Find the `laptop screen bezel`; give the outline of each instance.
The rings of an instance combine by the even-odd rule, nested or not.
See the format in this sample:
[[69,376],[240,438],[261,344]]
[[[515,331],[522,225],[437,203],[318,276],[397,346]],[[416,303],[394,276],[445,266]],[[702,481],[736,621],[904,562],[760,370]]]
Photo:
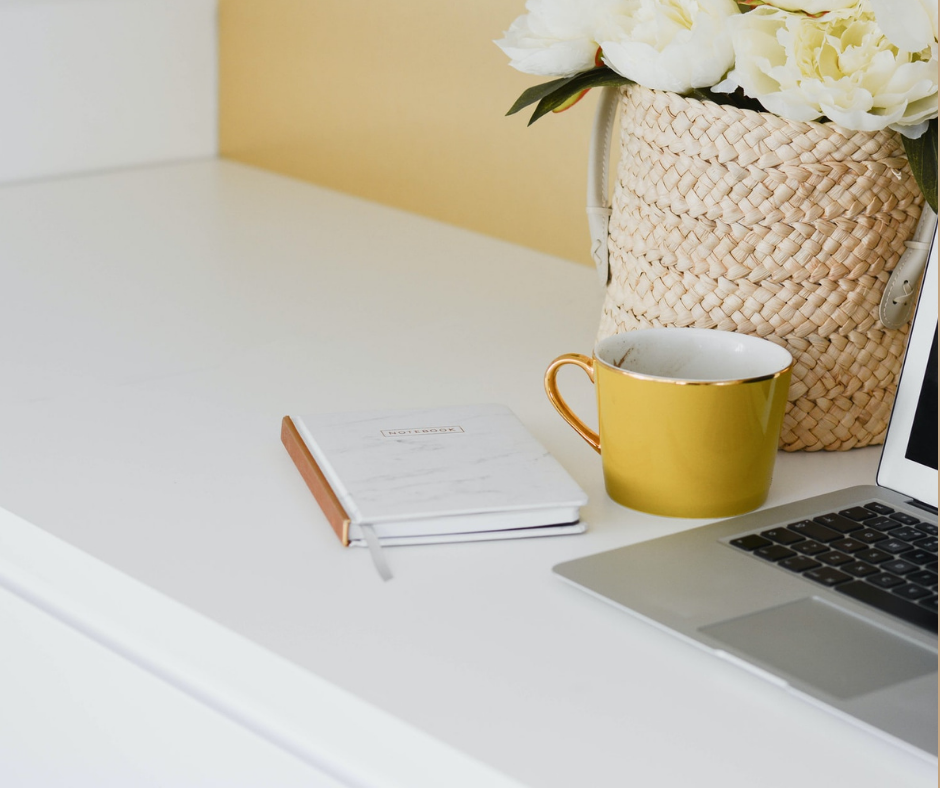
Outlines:
[[914,461],[906,456],[909,439],[938,322],[937,309],[938,284],[937,275],[937,229],[934,235],[923,280],[896,396],[877,474],[878,484],[936,508],[938,503],[938,470]]

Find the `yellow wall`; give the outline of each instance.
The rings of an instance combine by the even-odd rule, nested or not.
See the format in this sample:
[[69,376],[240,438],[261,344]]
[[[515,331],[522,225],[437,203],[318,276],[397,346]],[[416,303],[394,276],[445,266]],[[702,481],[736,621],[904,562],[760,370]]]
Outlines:
[[505,112],[523,89],[544,80],[511,70],[505,56],[493,42],[524,9],[524,0],[405,0],[220,0],[220,149],[223,156],[395,206],[590,265],[585,206],[587,152],[596,96],[590,95],[570,111],[544,118],[527,129],[528,112],[506,118]]

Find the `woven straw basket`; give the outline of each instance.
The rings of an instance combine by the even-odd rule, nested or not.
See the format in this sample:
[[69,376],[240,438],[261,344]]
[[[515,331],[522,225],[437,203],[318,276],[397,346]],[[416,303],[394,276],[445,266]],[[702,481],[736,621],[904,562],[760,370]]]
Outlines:
[[790,122],[769,113],[753,112],[631,85],[620,93],[621,155],[609,226],[609,274],[598,339],[623,330],[655,326],[690,326],[735,331],[761,336],[786,347],[796,359],[780,445],[786,450],[840,450],[883,442],[907,338],[907,325],[889,329],[879,320],[879,308],[888,280],[919,220],[923,198],[909,168],[901,139],[895,132],[850,132],[832,124]]

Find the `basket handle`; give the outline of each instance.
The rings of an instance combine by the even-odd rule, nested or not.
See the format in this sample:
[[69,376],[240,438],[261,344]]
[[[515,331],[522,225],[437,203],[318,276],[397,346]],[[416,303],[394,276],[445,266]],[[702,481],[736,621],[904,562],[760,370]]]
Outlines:
[[879,310],[879,316],[882,323],[887,329],[899,329],[909,321],[916,301],[916,294],[926,266],[928,256],[937,227],[937,216],[929,206],[925,203],[912,240],[905,242],[906,248],[895,267],[885,289]]
[[614,122],[619,101],[619,89],[615,87],[606,87],[602,89],[596,111],[590,145],[587,178],[587,210],[591,242],[591,252],[600,282],[603,286],[607,285],[609,278],[608,242],[609,223],[611,208],[609,201],[608,175],[611,145]]

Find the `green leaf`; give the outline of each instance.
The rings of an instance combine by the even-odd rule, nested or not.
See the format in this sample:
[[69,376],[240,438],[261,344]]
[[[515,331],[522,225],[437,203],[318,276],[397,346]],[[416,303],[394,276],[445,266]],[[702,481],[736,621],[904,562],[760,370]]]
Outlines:
[[562,109],[567,104],[573,103],[572,99],[583,92],[595,87],[612,86],[631,84],[631,80],[623,77],[605,66],[601,66],[582,72],[571,77],[562,78],[527,89],[517,100],[507,114],[513,114],[523,108],[537,102],[539,102],[529,122],[528,126],[549,112]]
[[714,92],[707,88],[701,89],[692,89],[688,94],[682,94],[703,101],[709,101],[721,105],[732,106],[741,109],[745,109],[757,112],[766,112],[767,110],[755,99],[747,97],[740,88],[731,93],[726,93]]
[[509,115],[514,114],[527,106],[539,101],[575,78],[575,76],[562,78],[538,85],[532,87],[523,92],[506,114]]
[[927,131],[917,139],[902,138],[912,172],[927,202],[933,210],[937,213],[938,137],[938,122],[936,118],[929,121]]
[[623,77],[605,66],[582,72],[569,79],[566,83],[544,97],[539,102],[528,124],[530,125],[549,112],[559,110],[572,103],[570,100],[581,93],[596,87],[617,86],[632,84],[632,80]]

